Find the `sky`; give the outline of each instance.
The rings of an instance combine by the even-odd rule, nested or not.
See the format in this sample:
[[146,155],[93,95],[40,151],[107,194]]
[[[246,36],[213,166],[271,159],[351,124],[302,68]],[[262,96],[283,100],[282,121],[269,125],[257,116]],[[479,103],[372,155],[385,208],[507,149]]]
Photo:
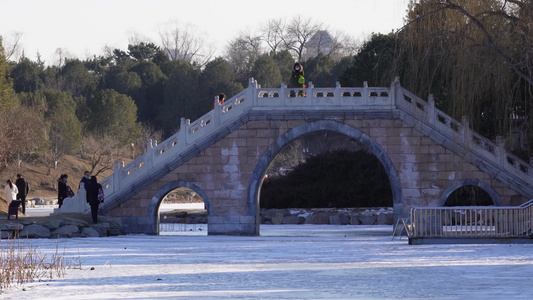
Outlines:
[[308,225],[261,225],[261,236],[212,236],[185,234],[192,232],[184,228],[183,235],[128,235],[102,238],[30,239],[27,248],[38,249],[40,257],[54,255],[56,250],[77,268],[67,269],[65,276],[23,284],[4,291],[0,297],[7,300],[30,299],[78,299],[324,299],[531,299],[533,288],[530,282],[533,277],[533,253],[531,244],[476,244],[408,245],[406,238],[391,240],[392,226],[332,225]]
[[84,59],[102,54],[105,46],[126,50],[130,40],[137,38],[159,44],[159,33],[173,28],[176,23],[181,27],[191,26],[198,34],[208,37],[208,41],[220,49],[216,54],[222,55],[227,42],[235,38],[243,31],[257,32],[261,24],[274,19],[290,20],[297,15],[326,25],[328,29],[334,32],[339,30],[361,41],[373,33],[388,33],[401,27],[405,17],[409,0],[317,0],[295,1],[280,0],[258,1],[236,0],[100,0],[0,0],[0,34],[3,38],[5,47],[14,41],[13,35],[17,33],[21,34],[20,43],[26,57],[36,61],[38,52],[44,62],[53,63],[57,59],[56,50],[59,48],[77,58]]

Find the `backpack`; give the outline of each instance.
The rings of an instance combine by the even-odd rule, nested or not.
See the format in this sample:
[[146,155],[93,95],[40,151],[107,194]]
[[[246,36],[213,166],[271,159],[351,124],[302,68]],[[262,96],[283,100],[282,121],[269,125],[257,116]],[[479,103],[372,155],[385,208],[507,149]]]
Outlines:
[[98,193],[98,201],[101,203],[105,202],[104,201],[104,192],[102,186],[99,186]]
[[71,197],[70,198],[74,197],[75,194],[74,193],[70,186],[67,185],[67,189],[66,191],[67,197]]
[[298,82],[298,83],[303,84],[305,83],[305,79],[303,75],[299,75]]

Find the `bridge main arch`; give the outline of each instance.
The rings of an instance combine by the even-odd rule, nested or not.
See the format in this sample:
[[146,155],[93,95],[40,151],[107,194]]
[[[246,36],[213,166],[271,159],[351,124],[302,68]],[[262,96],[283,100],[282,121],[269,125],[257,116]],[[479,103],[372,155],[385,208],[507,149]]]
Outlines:
[[247,199],[247,211],[248,215],[256,215],[257,231],[259,232],[259,225],[260,219],[259,215],[260,209],[259,205],[260,195],[260,189],[263,178],[270,164],[279,152],[286,146],[295,140],[305,135],[313,132],[326,130],[340,133],[352,138],[360,143],[370,152],[375,155],[383,166],[390,182],[393,200],[393,209],[395,218],[403,214],[401,183],[394,165],[389,157],[381,145],[360,130],[347,124],[329,120],[318,120],[305,123],[293,128],[287,132],[281,135],[270,145],[257,162],[256,166],[252,173],[248,189],[249,193]]

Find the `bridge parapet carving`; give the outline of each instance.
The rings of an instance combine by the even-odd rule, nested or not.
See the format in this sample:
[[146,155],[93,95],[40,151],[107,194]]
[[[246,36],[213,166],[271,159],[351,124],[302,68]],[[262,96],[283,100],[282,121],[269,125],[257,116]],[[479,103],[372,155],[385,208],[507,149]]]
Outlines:
[[[368,87],[365,81],[364,87],[342,87],[338,84],[333,88],[315,88],[311,82],[307,88],[301,89],[288,88],[283,83],[280,88],[262,88],[255,80],[251,79],[247,88],[193,122],[182,117],[179,132],[157,145],[157,141],[148,141],[146,152],[127,165],[115,161],[114,173],[102,181],[107,199],[104,209],[113,209],[113,199],[119,192],[130,189],[137,184],[154,168],[163,168],[170,158],[182,157],[187,158],[192,150],[198,148],[200,144],[212,143],[213,136],[228,124],[242,119],[251,114],[258,116],[262,114],[284,114],[304,112],[327,113],[337,113],[339,119],[344,114],[361,113],[398,112],[404,121],[425,134],[443,146],[453,151],[483,170],[496,170],[492,173],[500,174],[504,170],[511,181],[517,179],[523,183],[515,183],[526,197],[533,197],[533,190],[531,190],[533,170],[530,164],[505,151],[502,143],[495,143],[472,131],[466,118],[459,122],[436,108],[432,95],[427,102],[401,87],[398,77],[389,87]],[[305,97],[294,97],[300,91]]]

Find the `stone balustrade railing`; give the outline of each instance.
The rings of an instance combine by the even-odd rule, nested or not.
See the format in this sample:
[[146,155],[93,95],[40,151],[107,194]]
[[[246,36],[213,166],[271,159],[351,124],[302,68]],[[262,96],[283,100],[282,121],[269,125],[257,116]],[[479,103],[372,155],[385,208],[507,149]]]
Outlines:
[[[247,88],[193,122],[182,118],[179,132],[159,144],[155,141],[148,141],[146,152],[127,165],[115,161],[114,173],[102,181],[107,199],[112,199],[117,192],[133,187],[149,170],[164,165],[169,158],[184,155],[192,148],[197,147],[197,143],[210,137],[214,132],[225,124],[233,122],[252,112],[258,114],[263,113],[323,113],[332,112],[348,114],[369,112],[373,113],[397,111],[404,115],[403,120],[428,135],[442,145],[451,149],[466,159],[482,168],[496,168],[507,171],[510,175],[520,179],[527,185],[532,185],[532,168],[530,164],[505,151],[502,143],[497,144],[470,130],[467,119],[459,122],[436,108],[431,95],[427,102],[404,89],[397,78],[389,87],[368,87],[366,83],[361,87],[342,87],[338,84],[333,88],[315,88],[311,82],[307,88],[300,89],[288,88],[283,84],[278,88],[262,88],[255,80],[251,79]],[[303,93],[304,97],[293,96]]]

